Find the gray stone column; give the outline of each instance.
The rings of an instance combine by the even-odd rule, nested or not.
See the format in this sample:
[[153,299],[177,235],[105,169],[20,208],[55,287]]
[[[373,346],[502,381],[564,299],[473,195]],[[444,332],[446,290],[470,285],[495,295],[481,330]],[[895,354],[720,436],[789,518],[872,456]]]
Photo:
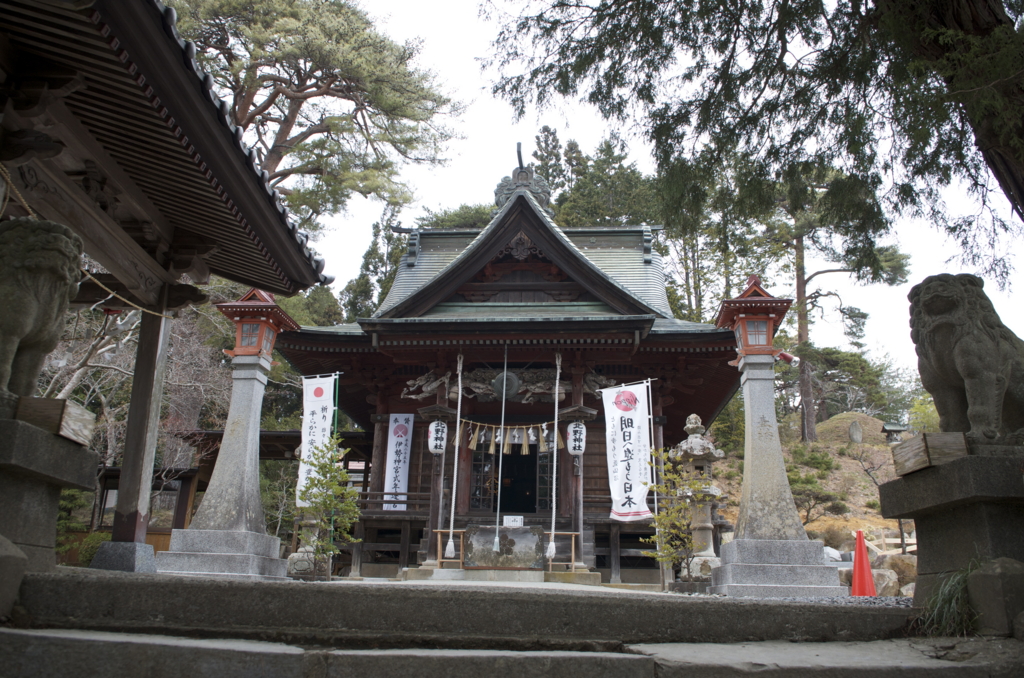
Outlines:
[[228,418],[214,471],[197,513],[188,529],[172,531],[170,550],[157,554],[156,563],[158,572],[197,576],[257,579],[285,578],[287,562],[279,558],[280,539],[267,535],[259,488],[259,439],[262,402],[271,364],[268,358],[261,356],[238,356],[233,359],[233,386]]
[[739,361],[745,408],[745,426],[744,479],[735,539],[721,547],[721,566],[712,570],[712,592],[735,596],[774,597],[815,596],[839,596],[848,594],[846,587],[840,586],[837,567],[826,563],[822,542],[809,541],[794,504],[785,469],[775,412],[774,391],[774,357],[770,355],[745,355]]
[[259,491],[259,439],[262,404],[271,363],[268,359],[260,356],[237,356],[232,361],[233,375],[232,394],[222,442],[212,476],[201,504],[190,525],[190,530],[220,530],[243,531],[265,534],[265,519]]
[[735,539],[751,539],[807,541],[807,536],[797,512],[787,478],[775,411],[774,370],[774,358],[770,355],[748,355],[740,358],[739,366],[745,407],[745,442],[742,493],[735,535]]

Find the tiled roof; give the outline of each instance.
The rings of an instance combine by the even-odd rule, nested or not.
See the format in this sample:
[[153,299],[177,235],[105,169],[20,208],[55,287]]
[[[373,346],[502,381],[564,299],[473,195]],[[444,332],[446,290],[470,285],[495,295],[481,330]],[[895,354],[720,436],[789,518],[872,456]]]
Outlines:
[[[563,242],[608,279],[655,313],[667,318],[671,316],[665,288],[665,279],[661,256],[644,250],[644,228],[635,226],[564,230],[555,224],[528,191],[518,191],[515,195],[524,196],[535,212]],[[458,266],[499,222],[514,202],[514,195],[484,229],[478,232],[443,230],[426,230],[419,232],[414,263],[410,266],[410,254],[403,255],[396,278],[388,295],[373,317],[379,317],[430,283],[449,267]],[[589,241],[593,233],[601,234],[601,243],[590,246]],[[619,241],[619,245],[605,246],[609,236]]]

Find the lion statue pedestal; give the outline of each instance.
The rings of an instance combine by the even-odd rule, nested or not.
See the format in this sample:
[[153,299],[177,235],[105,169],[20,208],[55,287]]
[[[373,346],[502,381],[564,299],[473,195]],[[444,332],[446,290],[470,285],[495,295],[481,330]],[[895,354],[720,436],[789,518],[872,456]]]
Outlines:
[[[912,289],[910,299],[912,337],[917,349],[922,385],[933,395],[943,433],[964,433],[963,454],[946,456],[940,463],[915,470],[879,487],[882,516],[914,520],[918,539],[918,573],[914,604],[925,605],[937,584],[954,572],[969,566],[973,560],[990,561],[1004,557],[1024,562],[1024,445],[1024,343],[1003,324],[983,290],[983,281],[976,276],[943,274],[929,277]],[[995,594],[986,600],[973,600],[971,605],[992,608],[1006,604],[1002,596]]]
[[31,219],[16,219],[0,223],[0,297],[4,303],[0,316],[0,552],[0,618],[10,610],[1,609],[10,602],[9,589],[16,591],[23,571],[45,571],[55,569],[55,538],[60,488],[94,489],[99,456],[81,445],[14,418],[20,397],[35,394],[39,372],[48,353],[54,349],[64,328],[64,318],[70,300],[77,294],[82,240],[69,229],[56,223]]

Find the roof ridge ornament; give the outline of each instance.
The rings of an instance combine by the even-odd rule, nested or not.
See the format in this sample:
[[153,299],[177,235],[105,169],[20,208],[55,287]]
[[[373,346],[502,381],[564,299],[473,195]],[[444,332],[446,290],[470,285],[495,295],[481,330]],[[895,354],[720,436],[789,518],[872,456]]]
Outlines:
[[551,189],[545,178],[535,174],[534,168],[522,165],[521,143],[518,143],[517,148],[518,167],[513,170],[512,175],[503,177],[495,190],[495,204],[496,208],[492,213],[492,218],[504,206],[515,192],[519,190],[526,190],[530,192],[547,215],[553,217],[553,211],[550,207]]

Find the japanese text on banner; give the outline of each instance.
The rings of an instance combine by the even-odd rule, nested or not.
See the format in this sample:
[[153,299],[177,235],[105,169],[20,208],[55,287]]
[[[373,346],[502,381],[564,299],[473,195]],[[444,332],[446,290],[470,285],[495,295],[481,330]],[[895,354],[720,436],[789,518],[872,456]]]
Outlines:
[[606,428],[607,461],[612,503],[610,518],[617,521],[628,522],[643,520],[652,517],[646,502],[651,477],[649,427],[649,408],[646,383],[641,383],[626,387],[610,388],[602,391]]
[[414,414],[390,414],[389,419],[388,439],[384,491],[384,510],[406,510],[406,503],[397,501],[403,498],[407,491],[408,483],[408,476],[413,428]]
[[315,448],[328,442],[332,434],[335,405],[334,399],[336,375],[324,377],[303,378],[303,408],[301,456],[296,494],[296,506],[303,507],[309,505],[298,498],[312,472],[312,468],[306,463]]

